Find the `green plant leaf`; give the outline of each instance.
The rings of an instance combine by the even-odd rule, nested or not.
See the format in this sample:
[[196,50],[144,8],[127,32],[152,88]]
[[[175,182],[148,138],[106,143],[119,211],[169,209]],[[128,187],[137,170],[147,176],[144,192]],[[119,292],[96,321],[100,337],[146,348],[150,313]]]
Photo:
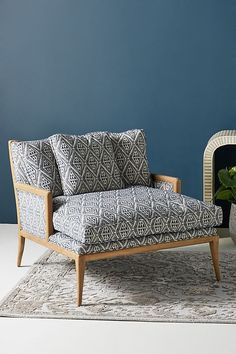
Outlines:
[[221,191],[226,189],[224,185],[221,185],[217,190],[214,195],[213,197],[214,198],[212,199],[217,198],[218,193]]
[[231,190],[227,189],[228,190],[222,190],[217,193],[216,198],[217,199],[230,201],[231,202],[235,200],[233,194]]
[[232,177],[236,175],[236,166],[234,166],[230,168],[229,171],[230,176]]
[[227,188],[232,187],[236,187],[236,175],[231,178],[228,170],[226,169],[221,169],[220,171],[219,169],[218,176],[221,183],[222,184]]
[[232,187],[235,188],[236,188],[236,176],[235,174],[232,178]]

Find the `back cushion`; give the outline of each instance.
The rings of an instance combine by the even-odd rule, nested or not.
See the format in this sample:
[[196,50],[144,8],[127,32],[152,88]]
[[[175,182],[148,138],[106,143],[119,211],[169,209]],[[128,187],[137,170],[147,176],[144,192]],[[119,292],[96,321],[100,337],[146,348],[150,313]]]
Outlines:
[[53,196],[57,196],[62,194],[62,188],[59,174],[54,155],[48,138],[43,140],[27,141],[18,142],[16,141],[11,142],[11,153],[12,159],[15,178],[16,182],[28,184],[37,187],[52,191]]
[[51,137],[50,140],[57,162],[61,178],[64,195],[74,195],[82,193],[119,189],[124,188],[124,184],[120,175],[119,169],[116,163],[112,144],[108,134],[104,132],[99,132],[79,136],[71,135],[58,134]]
[[146,141],[144,131],[136,129],[120,133],[109,133],[112,142],[115,155],[116,161],[121,173],[121,176],[124,182],[126,187],[136,185],[151,186],[151,181],[147,158],[146,147]]

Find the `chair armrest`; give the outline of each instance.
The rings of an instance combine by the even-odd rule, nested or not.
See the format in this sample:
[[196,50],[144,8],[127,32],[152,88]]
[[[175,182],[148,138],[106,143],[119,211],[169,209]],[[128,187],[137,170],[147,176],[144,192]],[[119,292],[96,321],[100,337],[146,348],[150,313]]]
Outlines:
[[160,188],[161,184],[163,183],[167,183],[171,186],[172,184],[172,191],[179,193],[181,193],[181,181],[179,178],[175,177],[168,176],[156,174],[152,173],[151,176],[153,182],[155,187]]
[[47,239],[53,233],[52,212],[53,214],[52,199],[52,193],[49,191],[44,189],[21,183],[14,183],[16,202],[19,231],[24,233],[25,232],[29,233],[32,235]]
[[15,183],[15,185],[14,185],[16,190],[19,190],[27,192],[47,198],[49,195],[50,197],[51,192],[47,190],[22,183]]

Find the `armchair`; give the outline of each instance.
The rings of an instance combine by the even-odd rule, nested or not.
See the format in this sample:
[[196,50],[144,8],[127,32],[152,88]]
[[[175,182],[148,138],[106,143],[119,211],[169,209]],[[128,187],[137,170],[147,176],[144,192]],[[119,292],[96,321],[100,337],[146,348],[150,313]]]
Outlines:
[[[10,162],[17,210],[18,234],[18,245],[17,266],[20,266],[24,249],[25,239],[33,241],[54,251],[69,257],[75,261],[77,285],[77,306],[82,305],[82,299],[85,265],[89,261],[155,251],[165,249],[205,243],[209,243],[215,272],[217,280],[220,281],[220,274],[218,252],[219,239],[214,228],[222,219],[221,210],[217,207],[203,204],[190,198],[197,208],[203,208],[207,221],[202,225],[197,218],[193,223],[191,210],[184,211],[186,219],[186,227],[176,228],[176,221],[167,219],[165,215],[161,219],[159,214],[155,215],[156,219],[149,221],[152,208],[148,205],[145,210],[149,215],[146,223],[146,217],[139,216],[135,225],[139,237],[129,235],[130,230],[126,228],[130,221],[128,216],[122,230],[111,232],[109,221],[105,220],[109,216],[104,206],[111,198],[115,198],[112,202],[119,200],[127,200],[125,216],[130,206],[131,195],[136,197],[132,212],[135,217],[141,203],[149,203],[143,199],[147,192],[153,204],[159,197],[162,203],[171,203],[171,198],[179,198],[176,194],[181,192],[181,182],[179,178],[172,177],[155,174],[151,174],[152,187],[147,186],[126,187],[120,190],[102,191],[63,196],[58,193],[50,186],[50,190],[42,188],[41,181],[37,186],[31,185],[32,179],[28,181],[22,177],[25,171],[29,172],[29,166],[25,170],[24,158],[29,159],[28,154],[19,156],[23,149],[15,153],[15,149],[18,143],[12,139],[9,143]],[[92,224],[75,227],[78,223],[77,215],[86,217],[84,209],[79,209],[84,202],[90,209],[90,213],[94,213],[96,221]],[[104,209],[104,221],[96,220],[95,209],[91,211],[94,201],[99,193],[101,203],[101,197],[105,200],[104,204],[96,206],[100,211]],[[76,215],[70,215],[70,219],[67,218],[71,202]],[[186,203],[187,197],[180,195],[181,209]],[[105,241],[93,241],[94,236],[99,240],[97,235]],[[120,228],[119,216],[117,213],[117,224]],[[209,207],[214,217],[210,219]],[[149,228],[157,230],[150,233]],[[140,195],[144,201],[140,202]],[[111,216],[114,224],[114,215]],[[57,162],[60,172],[60,164]],[[71,233],[72,225],[74,233]]]

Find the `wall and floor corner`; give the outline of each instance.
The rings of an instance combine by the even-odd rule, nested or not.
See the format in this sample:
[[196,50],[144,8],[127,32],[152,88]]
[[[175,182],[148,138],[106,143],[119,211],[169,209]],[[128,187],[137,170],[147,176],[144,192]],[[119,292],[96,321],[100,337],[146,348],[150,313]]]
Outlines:
[[16,221],[6,141],[11,138],[22,139],[35,139],[45,137],[57,132],[80,133],[99,130],[120,131],[136,127],[145,129],[148,141],[148,151],[151,171],[179,176],[183,181],[183,192],[197,198],[202,197],[202,159],[203,151],[209,137],[217,131],[224,129],[235,129],[236,96],[236,9],[234,0],[224,2],[217,0],[196,1],[108,0],[103,1],[83,0],[75,1],[57,0],[45,1],[0,1],[0,152],[1,160],[0,197],[0,222],[12,223]]

